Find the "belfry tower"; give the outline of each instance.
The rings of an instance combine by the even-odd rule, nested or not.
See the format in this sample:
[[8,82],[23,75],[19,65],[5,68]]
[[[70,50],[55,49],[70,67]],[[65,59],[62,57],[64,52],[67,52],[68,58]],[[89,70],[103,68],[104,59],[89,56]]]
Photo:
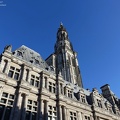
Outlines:
[[64,78],[64,80],[77,85],[81,87],[83,87],[82,80],[80,72],[77,58],[77,54],[73,49],[73,47],[69,39],[68,34],[66,30],[63,25],[64,24],[60,24],[60,28],[59,26],[57,33],[57,38],[54,49],[54,54],[53,54],[47,58],[46,62],[50,65],[54,67],[55,69],[55,70],[59,71]]

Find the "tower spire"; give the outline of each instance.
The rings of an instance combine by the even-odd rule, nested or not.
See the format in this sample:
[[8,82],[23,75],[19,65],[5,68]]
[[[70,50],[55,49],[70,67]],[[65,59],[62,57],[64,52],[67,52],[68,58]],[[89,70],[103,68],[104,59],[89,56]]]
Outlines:
[[83,87],[81,75],[79,67],[77,58],[77,54],[73,49],[72,45],[69,39],[68,38],[68,34],[62,23],[60,23],[60,27],[58,28],[57,35],[57,40],[54,47],[54,54],[53,54],[47,59],[47,63],[52,66],[54,66],[55,70],[58,76],[58,72],[60,72],[60,73],[63,77],[65,82],[69,82],[73,84],[77,84],[78,86]]
[[60,71],[64,78],[64,80],[65,80],[74,84],[78,84],[81,87],[83,87],[82,82],[81,76],[79,68],[77,59],[77,55],[75,51],[73,49],[71,42],[69,41],[68,34],[65,28],[62,23],[60,23],[60,27],[58,28],[57,35],[57,40],[55,46],[56,62],[57,60],[56,64],[57,62],[56,67],[57,71]]
[[64,23],[60,22],[60,26],[63,26],[63,24]]

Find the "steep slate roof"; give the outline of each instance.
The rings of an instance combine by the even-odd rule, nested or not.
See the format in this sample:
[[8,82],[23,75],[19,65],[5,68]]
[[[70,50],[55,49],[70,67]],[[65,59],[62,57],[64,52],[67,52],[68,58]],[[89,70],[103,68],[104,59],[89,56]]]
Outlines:
[[49,67],[47,63],[46,64],[45,59],[44,61],[40,54],[29,48],[24,45],[22,45],[22,46],[13,52],[13,55],[19,58],[20,59],[21,59],[29,63],[38,67],[43,68],[47,70],[49,69]]
[[[49,71],[53,71],[52,72],[54,71],[50,69],[50,65],[49,67],[48,65],[45,61],[41,56],[40,54],[29,48],[24,45],[23,44],[20,48],[16,49],[13,53],[14,56],[27,62],[28,64],[33,65],[37,67],[39,67]],[[66,86],[68,83],[73,90],[74,94],[76,94],[80,91],[78,90],[83,90],[83,91],[87,98],[88,103],[91,104],[93,103],[91,103],[91,99],[90,95],[91,93],[90,91],[80,87],[71,83],[67,81],[64,81],[64,85],[62,86]],[[104,103],[108,102],[106,103],[111,104],[106,98],[105,98],[104,99]],[[111,90],[111,93],[115,96],[113,97],[117,98],[113,92]]]

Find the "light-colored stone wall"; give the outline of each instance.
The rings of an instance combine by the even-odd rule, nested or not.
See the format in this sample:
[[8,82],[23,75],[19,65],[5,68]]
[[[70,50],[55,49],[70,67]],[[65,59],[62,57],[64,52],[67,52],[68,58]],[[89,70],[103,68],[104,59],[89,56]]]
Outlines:
[[[85,102],[83,103],[80,97],[80,100],[76,100],[78,99],[74,96],[74,92],[73,89],[70,84],[66,84],[64,81],[63,77],[59,74],[57,79],[56,75],[40,68],[38,68],[34,66],[30,66],[24,61],[18,59],[11,55],[11,53],[5,52],[4,53],[1,60],[0,69],[0,107],[1,105],[5,106],[1,120],[4,120],[5,114],[7,107],[11,107],[10,117],[9,115],[10,120],[25,120],[26,117],[28,113],[27,113],[29,110],[30,116],[29,120],[33,118],[32,113],[36,114],[36,120],[48,120],[48,118],[59,120],[72,120],[70,119],[79,120],[120,120],[120,116],[113,113],[110,113],[105,106],[103,96],[99,95],[98,91],[93,91],[89,97],[91,98],[91,105],[87,100],[88,95],[84,94],[84,90],[79,91],[79,96],[81,95],[85,95]],[[10,66],[13,66],[21,70],[20,74],[20,78],[17,80],[8,76],[9,70],[10,70]],[[38,87],[31,85],[30,86],[31,75],[33,75],[39,77],[39,85]],[[3,96],[3,93],[7,93],[13,95],[14,95],[14,98],[12,106],[8,101],[10,101],[9,97],[7,98]],[[96,99],[100,99],[102,102],[102,108],[98,107],[98,103],[97,103]],[[30,71],[29,72],[28,74],[26,70]],[[6,102],[3,101],[5,98]],[[69,94],[70,90],[72,92]],[[7,65],[6,63],[5,61],[7,61]]]

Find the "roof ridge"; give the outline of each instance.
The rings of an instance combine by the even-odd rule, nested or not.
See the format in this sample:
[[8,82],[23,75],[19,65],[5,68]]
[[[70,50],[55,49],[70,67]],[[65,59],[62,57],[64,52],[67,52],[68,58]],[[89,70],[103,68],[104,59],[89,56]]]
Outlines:
[[[25,48],[26,48],[35,53],[37,53],[41,58],[41,55],[39,53],[32,49],[24,45],[23,44],[20,48],[24,47]],[[18,49],[19,49],[19,48],[18,47]]]

